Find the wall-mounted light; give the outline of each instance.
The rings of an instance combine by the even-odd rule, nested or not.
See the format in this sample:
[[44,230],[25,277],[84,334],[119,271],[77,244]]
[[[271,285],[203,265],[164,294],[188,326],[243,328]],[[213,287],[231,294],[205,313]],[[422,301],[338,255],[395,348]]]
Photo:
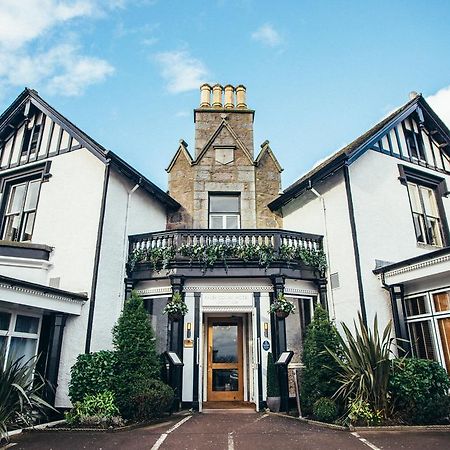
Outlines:
[[187,322],[186,327],[186,335],[187,339],[191,338],[191,334],[192,326],[191,322]]
[[266,339],[269,335],[269,324],[268,322],[264,322],[263,329],[264,327],[264,337],[266,337]]

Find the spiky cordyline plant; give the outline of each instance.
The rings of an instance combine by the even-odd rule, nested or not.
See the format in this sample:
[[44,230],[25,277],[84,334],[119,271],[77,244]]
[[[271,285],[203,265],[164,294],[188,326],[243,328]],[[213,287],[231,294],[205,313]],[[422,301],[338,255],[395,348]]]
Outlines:
[[8,440],[8,429],[12,427],[28,426],[32,425],[36,418],[45,413],[46,409],[57,411],[43,399],[39,394],[47,384],[45,380],[37,373],[35,373],[37,357],[33,357],[27,360],[23,356],[15,360],[7,360],[5,364],[5,352],[0,349],[0,441],[4,439]]
[[381,336],[378,330],[378,320],[375,315],[372,329],[367,329],[359,313],[358,315],[359,329],[355,321],[355,335],[343,322],[342,325],[345,337],[339,335],[339,339],[342,349],[342,357],[332,351],[328,350],[339,365],[337,379],[340,385],[334,396],[343,400],[349,407],[353,401],[364,401],[369,403],[375,411],[381,411],[384,416],[388,416],[389,396],[389,379],[391,371],[393,349],[398,347],[396,341],[392,336],[392,325],[391,321],[387,324]]

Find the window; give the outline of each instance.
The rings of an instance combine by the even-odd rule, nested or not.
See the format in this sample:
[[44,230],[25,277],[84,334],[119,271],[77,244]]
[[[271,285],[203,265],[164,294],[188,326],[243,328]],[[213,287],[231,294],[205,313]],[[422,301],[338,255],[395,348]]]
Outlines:
[[41,179],[18,182],[17,184],[10,183],[6,191],[6,198],[2,228],[2,239],[13,241],[30,241],[32,237],[41,182]]
[[430,359],[439,361],[446,368],[448,373],[450,373],[450,289],[433,292],[428,292],[423,294],[406,297],[404,301],[405,307],[407,324],[413,355],[419,358]]
[[0,310],[0,351],[5,351],[6,356],[5,361],[10,360],[15,360],[23,356],[24,363],[37,354],[38,343],[41,319],[40,317],[27,314],[23,314]]
[[210,194],[209,199],[209,228],[214,229],[236,229],[240,228],[240,194]]
[[427,244],[443,247],[443,241],[441,223],[435,190],[431,188],[412,182],[407,183],[417,242]]
[[403,123],[403,128],[408,149],[410,157],[416,160],[426,162],[426,158],[425,154],[424,145],[420,129],[415,121],[408,118]]

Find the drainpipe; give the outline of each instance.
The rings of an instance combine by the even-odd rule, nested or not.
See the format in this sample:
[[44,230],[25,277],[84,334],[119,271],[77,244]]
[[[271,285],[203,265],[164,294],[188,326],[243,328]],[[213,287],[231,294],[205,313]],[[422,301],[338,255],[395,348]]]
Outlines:
[[328,240],[328,231],[327,220],[326,207],[325,200],[322,194],[320,194],[310,183],[309,189],[316,197],[320,199],[322,206],[323,215],[324,237],[324,246],[328,264],[327,277],[327,284],[329,287],[328,291],[331,302],[332,310],[332,315],[331,319],[334,320],[336,319],[333,291],[331,287],[331,283],[330,276],[331,272],[330,263],[330,254]]
[[[131,198],[135,192],[140,188],[141,178],[139,178],[138,182],[128,193],[126,207],[125,223],[123,239],[123,260],[124,262],[122,272],[123,275],[121,280],[125,280],[126,276],[126,263],[128,259],[128,250],[129,252],[128,244],[129,214],[131,202]],[[122,310],[123,305],[122,303],[121,308]]]

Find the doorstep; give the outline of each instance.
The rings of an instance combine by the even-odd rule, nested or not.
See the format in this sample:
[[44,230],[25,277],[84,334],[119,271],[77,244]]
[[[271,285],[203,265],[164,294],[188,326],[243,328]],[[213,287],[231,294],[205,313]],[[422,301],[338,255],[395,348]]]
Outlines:
[[229,412],[238,413],[256,413],[256,404],[249,402],[237,401],[217,401],[211,402],[203,402],[202,409],[202,413],[231,413]]

